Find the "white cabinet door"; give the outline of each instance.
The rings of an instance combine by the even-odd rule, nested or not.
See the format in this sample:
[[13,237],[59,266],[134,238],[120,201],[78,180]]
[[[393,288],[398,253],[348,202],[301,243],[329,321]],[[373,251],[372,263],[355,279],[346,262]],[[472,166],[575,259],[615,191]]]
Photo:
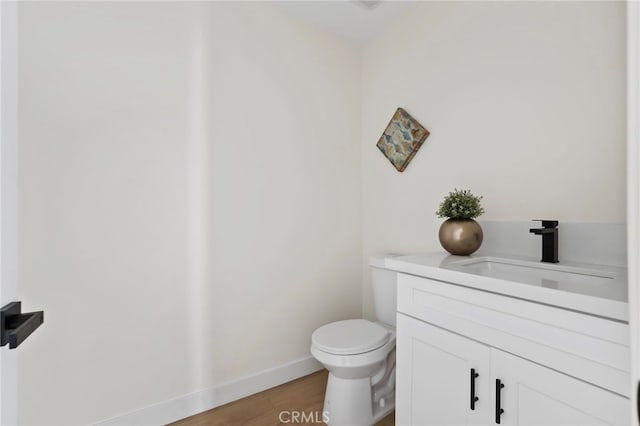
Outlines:
[[[619,395],[518,357],[496,349],[491,349],[492,405],[493,403],[492,423],[497,423],[497,398],[501,399],[499,409],[505,410],[500,416],[500,424],[509,425],[555,426],[574,425],[586,426],[593,425],[630,425],[629,399]],[[497,389],[499,379],[505,387]]]
[[[397,354],[396,421],[398,425],[487,425],[491,419],[491,399],[490,348],[474,341],[406,316],[399,313],[398,318]],[[472,385],[477,399],[471,409]],[[478,376],[472,379],[472,369]]]

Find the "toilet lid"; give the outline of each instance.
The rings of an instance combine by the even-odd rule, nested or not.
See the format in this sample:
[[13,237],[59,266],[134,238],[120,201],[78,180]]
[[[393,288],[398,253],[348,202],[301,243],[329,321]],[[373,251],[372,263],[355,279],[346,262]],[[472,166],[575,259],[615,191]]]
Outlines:
[[383,327],[373,322],[362,319],[354,319],[335,322],[328,324],[317,329],[312,335],[312,343],[321,351],[333,354],[344,355],[353,355],[368,352],[376,349],[384,345],[389,339],[390,332]]

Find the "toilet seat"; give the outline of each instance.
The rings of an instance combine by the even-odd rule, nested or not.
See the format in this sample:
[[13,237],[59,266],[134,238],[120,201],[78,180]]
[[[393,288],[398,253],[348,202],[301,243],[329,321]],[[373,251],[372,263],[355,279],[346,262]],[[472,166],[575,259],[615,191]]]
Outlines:
[[373,351],[385,345],[389,340],[391,332],[380,325],[363,319],[354,319],[330,323],[317,329],[312,335],[312,344],[319,350],[329,354],[342,355],[355,355]]

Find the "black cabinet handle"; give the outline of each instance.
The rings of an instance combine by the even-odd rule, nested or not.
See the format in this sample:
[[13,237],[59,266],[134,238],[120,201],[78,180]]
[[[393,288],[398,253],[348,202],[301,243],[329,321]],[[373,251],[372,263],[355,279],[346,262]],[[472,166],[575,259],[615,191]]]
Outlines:
[[504,412],[504,411],[501,407],[501,389],[504,388],[504,384],[502,384],[500,379],[496,379],[495,385],[496,387],[495,392],[496,390],[496,401],[495,422],[496,424],[500,424],[500,417]]
[[470,369],[470,408],[471,410],[475,410],[475,404],[479,399],[475,394],[475,379],[480,376],[479,375],[476,371],[474,368]]
[[24,313],[21,310],[21,302],[13,302],[6,305],[0,309],[0,347],[9,344],[9,349],[15,349],[43,323],[44,319],[43,311]]

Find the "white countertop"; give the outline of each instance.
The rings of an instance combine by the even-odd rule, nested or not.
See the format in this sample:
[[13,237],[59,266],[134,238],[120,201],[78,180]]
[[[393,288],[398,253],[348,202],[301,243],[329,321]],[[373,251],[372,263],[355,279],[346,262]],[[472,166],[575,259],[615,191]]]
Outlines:
[[[372,266],[381,267],[399,272],[509,296],[625,322],[628,322],[627,281],[627,272],[625,268],[603,265],[586,264],[571,262],[561,262],[557,264],[539,264],[539,258],[516,256],[494,253],[480,252],[470,256],[454,256],[444,252],[433,253],[370,259]],[[602,274],[606,279],[596,284],[579,285],[574,282],[569,285],[563,283],[553,282],[549,285],[543,280],[528,279],[524,276],[519,277],[515,274],[499,278],[464,272],[459,262],[467,263],[476,261],[487,260],[497,262],[504,259],[517,263],[533,262],[548,270],[561,269],[565,271],[580,270],[587,270]]]

